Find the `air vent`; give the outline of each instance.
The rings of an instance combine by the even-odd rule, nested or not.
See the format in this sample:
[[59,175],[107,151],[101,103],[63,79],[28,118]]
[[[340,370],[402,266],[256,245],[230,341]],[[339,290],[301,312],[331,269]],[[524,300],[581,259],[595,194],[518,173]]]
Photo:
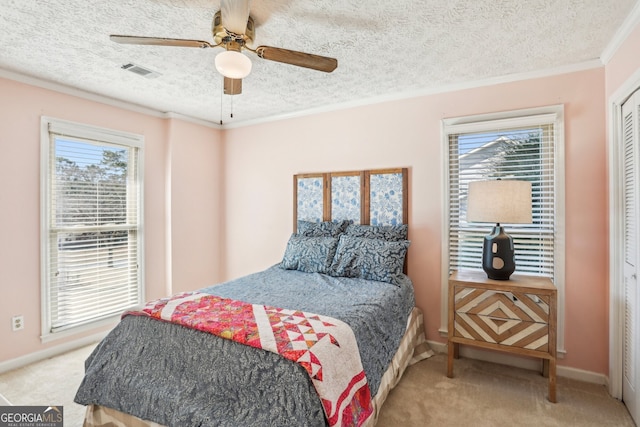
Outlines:
[[129,64],[124,64],[121,68],[141,76],[148,78],[155,78],[161,75],[160,73],[141,66],[133,63],[127,63]]

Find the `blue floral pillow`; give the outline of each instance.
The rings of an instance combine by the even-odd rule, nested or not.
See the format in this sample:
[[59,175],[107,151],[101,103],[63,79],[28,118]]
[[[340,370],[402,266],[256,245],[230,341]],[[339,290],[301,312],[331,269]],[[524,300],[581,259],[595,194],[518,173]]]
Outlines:
[[340,221],[326,221],[322,222],[298,221],[298,235],[310,237],[337,237],[344,232],[352,221],[348,220],[344,220]]
[[334,260],[330,271],[330,275],[342,277],[354,277],[397,284],[399,284],[399,279],[402,274],[406,252],[410,244],[409,240],[395,241],[387,241],[379,239],[371,239],[360,237],[355,237],[344,234],[340,237]]
[[352,224],[347,227],[345,234],[356,237],[362,237],[372,239],[380,239],[392,241],[398,241],[407,240],[408,236],[408,224],[396,225],[377,226],[371,225],[366,225]]
[[293,234],[290,238],[287,245],[283,259],[280,266],[284,269],[295,270],[311,273],[320,273],[327,274],[330,268],[335,254],[339,239],[336,237],[310,237]]

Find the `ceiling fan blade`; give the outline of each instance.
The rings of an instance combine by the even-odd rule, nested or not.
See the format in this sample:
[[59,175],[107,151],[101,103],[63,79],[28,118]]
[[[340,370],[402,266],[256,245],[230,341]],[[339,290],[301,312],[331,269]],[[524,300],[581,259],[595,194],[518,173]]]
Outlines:
[[240,35],[246,34],[245,33],[250,13],[250,0],[221,0],[221,7],[222,23],[227,30],[235,34]]
[[337,59],[285,49],[267,46],[260,46],[255,49],[256,54],[263,59],[275,61],[316,70],[329,73],[336,69],[338,64]]
[[121,35],[110,35],[110,39],[115,42],[123,44],[149,45],[166,46],[188,47],[205,48],[216,47],[207,41],[184,39],[162,38],[150,37],[131,36]]

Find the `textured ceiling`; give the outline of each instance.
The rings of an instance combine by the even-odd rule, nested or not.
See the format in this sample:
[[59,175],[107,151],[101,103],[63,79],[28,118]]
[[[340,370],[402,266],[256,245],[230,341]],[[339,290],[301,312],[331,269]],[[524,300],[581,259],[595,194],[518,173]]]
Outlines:
[[[220,6],[220,0],[0,0],[0,69],[157,110],[228,125],[246,123],[373,100],[435,91],[443,87],[517,74],[574,66],[598,59],[635,6],[636,0],[390,0],[253,0],[250,9],[256,25],[255,46],[263,44],[338,58],[338,68],[330,74],[263,60],[248,52],[253,62],[253,71],[243,82],[243,94],[235,96],[222,95],[222,77],[215,71],[214,58],[222,50],[153,46],[122,45],[109,41],[110,34],[213,40],[211,32],[212,17]],[[121,69],[122,65],[131,62],[158,72],[160,77],[149,79]]]

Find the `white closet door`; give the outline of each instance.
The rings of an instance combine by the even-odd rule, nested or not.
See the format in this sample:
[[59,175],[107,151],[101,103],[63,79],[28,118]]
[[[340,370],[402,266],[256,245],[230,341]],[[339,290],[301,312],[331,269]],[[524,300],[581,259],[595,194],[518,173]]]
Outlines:
[[640,331],[640,294],[638,290],[638,249],[639,243],[638,226],[640,209],[638,207],[640,197],[638,197],[639,183],[640,148],[640,92],[636,92],[622,107],[623,118],[624,170],[623,190],[624,200],[624,332],[623,391],[623,400],[636,423],[640,425],[640,397],[638,380],[640,376],[640,363],[638,350]]

